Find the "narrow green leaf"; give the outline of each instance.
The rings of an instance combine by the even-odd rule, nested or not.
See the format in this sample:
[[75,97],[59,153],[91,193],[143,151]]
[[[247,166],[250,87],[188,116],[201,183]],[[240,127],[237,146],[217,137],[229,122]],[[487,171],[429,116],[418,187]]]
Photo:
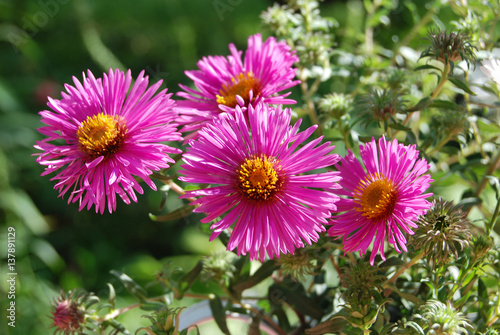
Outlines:
[[181,297],[193,284],[199,276],[203,268],[203,264],[201,260],[200,260],[192,270],[190,271],[179,280],[179,288],[181,293]]
[[468,86],[466,83],[461,80],[457,78],[452,77],[448,77],[448,80],[454,85],[460,89],[471,95],[476,95]]
[[338,334],[341,332],[343,327],[347,324],[346,320],[342,318],[337,317],[325,321],[312,328],[308,329],[306,329],[306,334],[311,335],[319,335],[327,333],[331,333]]
[[149,215],[150,219],[154,221],[161,222],[176,220],[187,216],[190,215],[195,206],[194,206],[187,205],[183,207],[164,215],[155,215],[151,213]]
[[441,72],[442,70],[437,67],[427,64],[419,66],[415,68],[414,67],[414,71],[425,70],[436,70]]
[[387,267],[395,266],[399,266],[405,264],[405,262],[400,259],[400,258],[396,256],[392,256],[384,262],[379,265],[380,268]]
[[118,279],[133,296],[137,298],[141,301],[143,301],[147,299],[147,294],[145,290],[128,276],[125,274],[116,270],[112,270],[109,272],[118,278]]
[[394,129],[404,131],[406,132],[411,131],[411,128],[409,128],[399,123],[393,123],[389,124],[389,127]]
[[229,329],[228,329],[226,321],[226,315],[224,307],[221,300],[219,296],[215,296],[209,300],[209,304],[215,321],[219,328],[222,332],[223,333],[227,335],[230,335]]
[[433,100],[429,106],[430,107],[448,110],[452,110],[463,111],[464,109],[464,107],[457,104],[451,101],[445,100]]
[[116,295],[115,290],[112,284],[108,283],[107,283],[109,290],[109,296],[108,301],[112,307],[114,309],[115,309],[115,305]]
[[236,284],[232,287],[235,292],[241,292],[248,288],[255,286],[263,280],[269,277],[273,272],[279,268],[279,267],[274,260],[269,260],[262,264],[261,266],[255,273],[246,280]]
[[292,306],[301,314],[308,315],[315,319],[319,320],[324,316],[324,312],[317,300],[307,296],[307,294],[301,284],[296,282],[291,283],[288,285],[283,282],[278,284],[274,284],[269,287],[269,298],[272,303],[278,304],[283,301]]
[[421,327],[420,325],[413,321],[409,321],[405,324],[408,326],[412,328],[416,331],[417,331],[419,335],[425,335],[425,333]]
[[483,298],[487,300],[486,301],[488,300],[488,295],[487,288],[484,282],[481,278],[479,278],[478,283],[478,295]]
[[412,107],[406,109],[407,112],[411,112],[418,111],[422,110],[429,106],[432,101],[429,97],[424,97],[426,98],[421,99],[417,104]]

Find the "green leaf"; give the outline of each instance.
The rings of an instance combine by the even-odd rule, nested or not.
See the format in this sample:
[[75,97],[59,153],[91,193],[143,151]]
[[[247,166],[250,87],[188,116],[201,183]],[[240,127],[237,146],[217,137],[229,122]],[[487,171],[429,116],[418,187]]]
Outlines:
[[166,307],[165,303],[160,302],[156,301],[147,301],[143,303],[142,303],[140,307],[142,310],[149,311],[158,311],[165,308]]
[[187,216],[190,215],[195,206],[187,205],[183,207],[164,215],[155,215],[151,213],[149,215],[150,219],[154,221],[161,222],[176,220]]
[[414,106],[406,109],[407,112],[411,112],[418,111],[422,110],[426,108],[430,105],[432,101],[429,97],[426,97],[422,99]]
[[108,283],[107,283],[109,290],[109,296],[108,301],[112,307],[114,310],[115,308],[116,293],[114,288],[112,284]]
[[430,107],[441,109],[450,110],[464,111],[464,107],[457,104],[451,101],[445,100],[433,100],[429,106]]
[[344,326],[348,323],[345,319],[336,317],[338,318],[333,318],[325,321],[312,328],[306,329],[306,334],[311,335],[319,335],[327,333],[330,333],[339,334]]
[[179,281],[179,289],[181,294],[180,298],[182,298],[183,294],[190,288],[199,276],[200,275],[203,268],[203,264],[201,260],[200,260],[191,271],[184,275]]
[[427,64],[419,66],[415,68],[414,67],[414,71],[425,70],[436,70],[441,72],[442,70],[437,67]]
[[389,124],[389,127],[398,130],[407,132],[412,130],[409,128],[399,123],[393,123]]
[[489,297],[488,296],[487,288],[484,282],[481,278],[479,278],[478,283],[478,295],[483,298],[487,301]]
[[228,329],[226,321],[226,315],[224,307],[221,300],[219,296],[212,296],[214,297],[209,300],[209,304],[215,321],[219,328],[222,332],[223,333],[227,335],[230,335],[229,329]]
[[137,298],[141,301],[143,301],[147,299],[147,294],[145,290],[128,276],[125,274],[116,270],[111,270],[110,273],[118,278],[118,279],[133,296]]
[[235,284],[232,288],[235,292],[240,293],[247,289],[256,285],[262,281],[270,276],[273,272],[279,268],[279,267],[274,260],[269,260],[262,264],[261,266],[255,273],[246,280]]
[[281,283],[273,285],[269,287],[268,296],[272,304],[279,304],[283,301],[292,306],[293,306],[296,311],[302,314],[311,316],[313,318],[319,320],[324,316],[324,312],[317,300],[309,297],[300,283],[296,282],[292,282],[288,284],[281,282]]
[[448,80],[454,85],[460,89],[471,95],[476,95],[468,86],[466,83],[461,80],[457,78],[452,77],[448,77]]
[[396,256],[392,256],[384,262],[379,265],[380,268],[395,266],[399,266],[405,264],[405,262],[400,259],[400,258]]

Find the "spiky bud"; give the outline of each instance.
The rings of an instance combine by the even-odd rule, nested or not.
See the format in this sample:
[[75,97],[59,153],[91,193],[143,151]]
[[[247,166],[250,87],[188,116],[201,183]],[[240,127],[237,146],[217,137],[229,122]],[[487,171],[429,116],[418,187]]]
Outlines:
[[428,262],[436,266],[444,264],[448,262],[452,256],[458,259],[458,249],[462,250],[469,245],[472,235],[469,228],[471,224],[466,217],[467,216],[460,205],[454,205],[453,201],[449,202],[439,198],[438,200],[434,199],[432,206],[425,215],[420,217],[418,221],[418,226],[410,242],[414,250],[423,250],[427,256]]

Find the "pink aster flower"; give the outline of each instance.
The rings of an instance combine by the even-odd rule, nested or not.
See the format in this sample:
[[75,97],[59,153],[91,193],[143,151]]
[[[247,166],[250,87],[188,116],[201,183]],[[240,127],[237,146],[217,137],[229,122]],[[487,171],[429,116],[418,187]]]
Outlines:
[[270,104],[293,104],[297,101],[285,98],[292,92],[282,94],[278,93],[289,88],[300,82],[293,80],[296,71],[292,66],[299,59],[284,41],[277,42],[272,36],[263,43],[260,33],[249,37],[248,46],[243,62],[241,61],[242,52],[237,50],[233,44],[229,45],[231,55],[226,57],[220,56],[207,56],[198,62],[199,70],[185,72],[188,77],[193,80],[197,90],[181,85],[180,86],[185,92],[176,93],[187,100],[178,101],[177,107],[180,114],[179,123],[185,125],[181,131],[186,132],[196,131],[215,118],[222,112],[234,113],[234,108],[238,105],[245,106],[249,104],[255,107],[257,103],[262,102]]
[[198,206],[194,211],[208,214],[201,222],[207,223],[223,215],[221,220],[211,224],[212,233],[210,240],[217,238],[221,232],[233,226],[227,249],[233,251],[236,247],[238,255],[249,253],[251,259],[264,260],[266,253],[270,258],[288,253],[293,254],[295,249],[319,240],[318,233],[326,230],[324,226],[332,212],[339,197],[331,191],[339,188],[339,172],[308,173],[313,170],[329,166],[339,161],[340,157],[330,153],[334,147],[329,142],[321,144],[321,138],[304,143],[318,126],[313,126],[302,132],[298,132],[301,121],[290,127],[291,109],[277,109],[259,103],[254,109],[250,104],[247,115],[237,106],[234,115],[228,114],[215,120],[199,131],[199,138],[191,141],[183,158],[184,162],[181,181],[211,185],[211,187],[187,192],[183,197],[201,197],[191,203]]
[[160,143],[164,141],[175,141],[182,140],[173,121],[177,116],[173,109],[174,103],[166,89],[155,95],[162,81],[148,88],[148,77],[142,71],[131,88],[132,77],[130,69],[126,74],[118,70],[110,72],[97,80],[89,70],[87,78],[84,73],[82,84],[73,76],[75,86],[65,85],[67,93],[62,91],[62,100],[48,98],[48,105],[53,111],[45,110],[39,113],[45,126],[38,130],[48,137],[36,143],[35,148],[44,151],[37,154],[37,162],[46,166],[43,176],[59,170],[51,180],[57,181],[55,187],[63,197],[69,190],[68,203],[79,201],[79,209],[95,207],[96,212],[103,213],[107,203],[109,213],[116,209],[116,193],[120,196],[125,203],[129,204],[131,199],[137,203],[136,192],[144,193],[135,176],[141,178],[150,187],[156,191],[156,186],[149,177],[153,172],[169,166],[173,161],[167,154],[181,151]]
[[432,180],[429,174],[424,174],[430,167],[425,159],[418,159],[418,152],[415,145],[406,146],[395,140],[389,142],[383,137],[378,140],[378,147],[375,139],[360,148],[360,153],[365,169],[350,150],[337,166],[342,176],[341,185],[344,189],[337,193],[346,196],[337,203],[338,211],[343,213],[334,217],[331,222],[332,226],[328,231],[329,236],[342,236],[344,241],[344,251],[349,252],[358,251],[362,254],[366,253],[368,246],[374,241],[370,261],[372,266],[376,255],[379,251],[385,261],[384,246],[387,237],[387,241],[394,246],[397,252],[407,251],[405,234],[413,235],[411,228],[417,228],[415,221],[431,207],[431,203],[424,199],[433,194],[423,192],[428,188]]

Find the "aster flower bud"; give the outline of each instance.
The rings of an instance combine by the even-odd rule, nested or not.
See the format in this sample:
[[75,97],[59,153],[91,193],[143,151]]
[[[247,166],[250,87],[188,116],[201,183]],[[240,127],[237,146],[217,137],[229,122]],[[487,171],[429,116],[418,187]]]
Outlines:
[[368,94],[360,96],[357,100],[355,109],[359,114],[365,127],[375,120],[380,127],[380,122],[384,122],[384,128],[387,129],[388,120],[393,120],[395,123],[395,117],[397,113],[403,113],[405,110],[407,101],[402,98],[403,94],[402,91],[390,89],[378,90],[372,90],[372,92]]
[[472,241],[471,252],[474,260],[476,261],[480,261],[486,256],[493,245],[493,239],[489,236],[484,235],[480,235],[476,237],[475,238],[473,242]]
[[294,254],[286,254],[276,260],[280,266],[284,274],[290,276],[294,280],[299,282],[304,281],[306,276],[316,274],[317,264],[317,260],[310,257],[307,247],[301,249],[297,249]]
[[83,300],[81,295],[76,295],[71,291],[67,296],[63,291],[61,297],[57,298],[53,305],[54,309],[52,313],[53,326],[56,327],[54,334],[59,334],[70,335],[80,333],[85,322],[85,309],[83,305]]
[[453,68],[453,64],[458,61],[465,61],[468,67],[475,62],[476,58],[475,53],[475,47],[470,43],[468,34],[460,32],[449,32],[438,30],[431,30],[428,34],[427,40],[432,44],[421,54],[420,58],[429,57],[435,59],[445,64],[450,64]]
[[466,328],[471,326],[465,316],[454,308],[449,302],[445,304],[439,301],[433,300],[428,300],[425,305],[422,306],[419,313],[414,315],[413,317],[422,327],[426,332],[426,334],[434,335],[447,334],[467,334]]
[[465,130],[469,128],[469,122],[466,115],[463,111],[455,110],[450,110],[432,117],[430,122],[431,130],[434,134],[438,134],[440,138],[454,138]]
[[223,284],[230,279],[233,278],[233,275],[236,270],[235,266],[231,263],[232,259],[229,257],[230,253],[224,252],[219,252],[211,255],[202,257],[202,266],[201,278],[205,280],[212,280],[218,283]]
[[385,279],[385,276],[378,274],[378,268],[360,259],[356,264],[352,265],[344,270],[340,277],[342,286],[346,289],[343,295],[343,297],[348,305],[352,308],[362,310],[366,313],[373,299],[382,289],[382,284]]
[[338,119],[345,115],[350,107],[352,103],[352,99],[348,96],[347,96],[342,93],[332,93],[326,95],[319,100],[319,108],[323,113],[328,114],[333,118]]
[[138,329],[146,331],[148,335],[174,335],[178,334],[179,321],[179,317],[184,307],[180,308],[165,308],[155,312],[153,316],[144,316],[151,321],[152,325],[148,327]]
[[469,245],[472,235],[469,229],[469,222],[466,217],[466,213],[461,211],[461,205],[454,205],[452,200],[450,203],[439,198],[438,200],[434,199],[432,206],[425,215],[420,217],[418,221],[418,227],[411,242],[415,250],[423,250],[428,258],[428,262],[438,266],[449,262],[452,256],[458,259],[458,249],[462,250]]

